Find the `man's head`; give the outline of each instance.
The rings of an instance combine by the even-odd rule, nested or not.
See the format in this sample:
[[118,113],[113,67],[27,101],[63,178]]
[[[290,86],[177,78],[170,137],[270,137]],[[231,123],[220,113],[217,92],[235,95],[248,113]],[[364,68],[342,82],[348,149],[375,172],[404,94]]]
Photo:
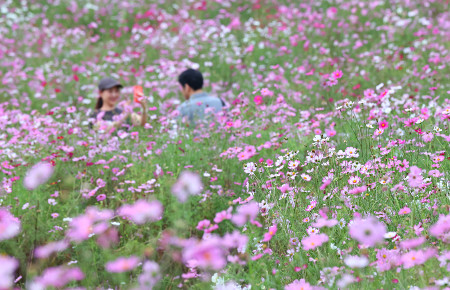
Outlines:
[[200,71],[192,69],[188,69],[181,73],[178,79],[179,83],[180,83],[182,88],[182,92],[186,100],[188,100],[192,94],[200,90],[202,90],[203,86],[203,77]]

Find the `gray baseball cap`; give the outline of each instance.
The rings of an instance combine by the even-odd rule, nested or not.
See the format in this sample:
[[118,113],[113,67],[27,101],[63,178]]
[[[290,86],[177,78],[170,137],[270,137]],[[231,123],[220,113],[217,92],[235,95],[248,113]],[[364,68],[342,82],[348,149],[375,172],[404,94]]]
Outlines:
[[118,81],[113,78],[109,77],[102,79],[99,84],[98,87],[100,91],[106,90],[118,86],[116,87],[123,88],[123,87]]

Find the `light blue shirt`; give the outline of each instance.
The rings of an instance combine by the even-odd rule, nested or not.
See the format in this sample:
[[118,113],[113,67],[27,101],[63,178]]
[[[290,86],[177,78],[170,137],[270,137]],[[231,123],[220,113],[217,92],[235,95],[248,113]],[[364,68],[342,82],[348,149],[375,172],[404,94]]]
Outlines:
[[197,93],[192,95],[189,99],[181,104],[178,109],[180,113],[179,117],[182,118],[187,116],[189,121],[192,123],[197,119],[205,119],[205,109],[212,108],[215,113],[221,111],[224,106],[221,99],[217,97],[212,96],[205,92],[200,92],[202,93]]

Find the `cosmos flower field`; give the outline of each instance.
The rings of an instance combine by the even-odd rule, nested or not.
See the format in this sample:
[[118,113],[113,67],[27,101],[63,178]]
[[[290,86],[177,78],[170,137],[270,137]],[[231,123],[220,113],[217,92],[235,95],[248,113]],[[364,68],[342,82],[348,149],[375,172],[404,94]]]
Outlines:
[[[450,68],[450,2],[443,0],[396,0],[388,1],[320,0],[291,1],[275,0],[155,1],[83,0],[0,1],[0,289],[449,289],[450,285]],[[133,85],[142,85],[148,104],[148,122],[144,127],[120,128],[111,134],[90,129],[87,120],[96,103],[98,81],[106,76],[113,76],[124,84],[121,105],[132,98]],[[228,108],[190,127],[178,119],[177,106],[183,101],[176,77],[187,68],[199,69],[205,77],[205,90],[223,98]]]

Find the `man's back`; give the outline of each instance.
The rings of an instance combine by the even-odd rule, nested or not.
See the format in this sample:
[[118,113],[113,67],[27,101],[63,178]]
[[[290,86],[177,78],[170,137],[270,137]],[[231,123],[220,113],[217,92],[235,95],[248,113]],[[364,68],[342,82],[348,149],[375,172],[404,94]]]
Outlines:
[[219,97],[212,96],[204,92],[200,92],[202,93],[197,93],[192,95],[189,99],[180,105],[179,109],[178,109],[180,113],[180,117],[187,117],[191,122],[197,119],[203,119],[205,116],[205,110],[209,111],[208,108],[215,112],[219,112],[225,105],[223,101]]

